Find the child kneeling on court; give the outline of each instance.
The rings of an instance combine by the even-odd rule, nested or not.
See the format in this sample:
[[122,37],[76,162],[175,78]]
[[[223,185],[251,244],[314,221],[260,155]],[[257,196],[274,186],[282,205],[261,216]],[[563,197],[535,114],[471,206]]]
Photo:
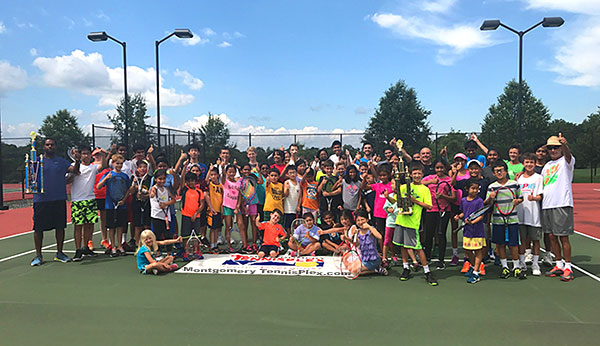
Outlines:
[[351,228],[351,232],[357,232],[356,237],[352,234],[351,238],[357,239],[361,257],[362,266],[360,274],[361,275],[376,273],[386,276],[388,273],[387,269],[382,266],[381,258],[377,250],[377,241],[382,240],[382,236],[375,227],[371,226],[368,222],[369,214],[363,209],[361,209],[356,212],[356,227]]
[[318,235],[319,227],[315,225],[312,213],[305,213],[303,216],[305,223],[297,227],[294,231],[288,242],[288,247],[292,250],[291,255],[295,257],[296,251],[300,251],[300,255],[309,255],[314,256],[314,252],[321,248],[319,241],[320,236]]
[[482,215],[471,221],[468,218],[471,214],[480,209],[484,206],[483,200],[478,195],[480,186],[476,180],[469,180],[466,185],[468,193],[467,197],[462,198],[460,204],[460,214],[455,216],[455,220],[464,219],[465,224],[463,232],[463,246],[470,263],[475,264],[464,274],[467,278],[467,283],[477,283],[480,279],[480,275],[485,275],[484,268],[484,264],[482,263],[484,248],[486,246],[483,219],[487,214]]
[[154,233],[150,230],[144,230],[140,236],[140,241],[138,249],[136,252],[137,267],[141,274],[151,274],[157,275],[160,273],[172,272],[178,269],[178,265],[173,263],[174,257],[169,255],[158,261],[151,255],[155,254],[158,250],[158,245],[168,245],[181,242],[183,238],[172,239],[160,241],[157,241]]
[[276,209],[270,213],[270,220],[261,224],[258,218],[256,218],[256,224],[259,230],[264,231],[263,240],[262,244],[258,251],[258,257],[262,258],[268,255],[273,258],[279,256],[280,239],[286,236],[286,234],[282,226],[279,222],[282,216],[282,212],[278,209]]

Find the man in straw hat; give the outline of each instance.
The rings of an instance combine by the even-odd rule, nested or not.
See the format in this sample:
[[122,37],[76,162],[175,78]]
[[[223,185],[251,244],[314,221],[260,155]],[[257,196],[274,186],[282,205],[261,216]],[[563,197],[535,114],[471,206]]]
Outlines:
[[572,281],[574,277],[571,266],[571,245],[568,237],[574,233],[573,204],[572,184],[575,160],[567,144],[567,140],[559,132],[558,136],[549,137],[546,144],[550,159],[545,165],[542,170],[543,181],[542,222],[544,232],[549,233],[552,246],[552,251],[556,257],[556,265],[545,276],[554,277],[559,276],[562,281]]

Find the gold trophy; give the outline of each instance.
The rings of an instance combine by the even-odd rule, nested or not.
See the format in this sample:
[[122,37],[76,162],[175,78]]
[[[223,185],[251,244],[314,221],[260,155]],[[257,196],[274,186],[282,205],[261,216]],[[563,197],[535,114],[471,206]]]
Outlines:
[[25,193],[31,194],[40,193],[44,193],[43,168],[43,155],[40,154],[38,158],[35,146],[35,139],[37,135],[33,130],[30,134],[31,142],[31,149],[30,154],[25,154]]
[[[395,144],[398,150],[398,155],[399,159],[397,165],[393,167],[393,175],[395,183],[396,202],[399,209],[399,213],[405,215],[409,215],[413,212],[412,208],[413,204],[411,197],[411,180],[410,176],[407,171],[403,159],[402,151],[403,145],[403,141],[400,139],[398,139]],[[401,191],[401,185],[406,185],[406,196],[402,196]]]

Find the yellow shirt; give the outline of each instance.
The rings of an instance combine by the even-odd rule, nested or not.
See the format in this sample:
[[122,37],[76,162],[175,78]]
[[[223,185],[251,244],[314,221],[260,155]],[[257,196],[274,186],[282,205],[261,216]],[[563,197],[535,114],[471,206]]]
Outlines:
[[210,202],[211,205],[214,210],[219,213],[222,213],[223,193],[223,189],[222,184],[214,184],[211,182],[209,182],[209,190],[208,190]]
[[283,184],[278,182],[279,183],[268,183],[265,189],[266,195],[265,202],[263,210],[271,212],[277,209],[283,212]]

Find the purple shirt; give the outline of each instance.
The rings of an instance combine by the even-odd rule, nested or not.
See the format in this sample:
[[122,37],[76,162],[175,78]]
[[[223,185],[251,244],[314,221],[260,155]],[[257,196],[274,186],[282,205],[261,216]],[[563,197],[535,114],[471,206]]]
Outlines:
[[359,244],[362,260],[363,261],[373,261],[378,259],[379,257],[376,246],[375,239],[371,234],[370,230],[364,234],[358,233]]
[[[464,213],[464,217],[466,218],[473,213],[484,206],[483,201],[480,197],[478,197],[471,201],[467,201],[467,197],[462,197],[460,204],[460,210]],[[484,238],[485,236],[484,225],[483,221],[478,222],[478,223],[470,225],[465,225],[463,232],[463,236],[469,238]]]

